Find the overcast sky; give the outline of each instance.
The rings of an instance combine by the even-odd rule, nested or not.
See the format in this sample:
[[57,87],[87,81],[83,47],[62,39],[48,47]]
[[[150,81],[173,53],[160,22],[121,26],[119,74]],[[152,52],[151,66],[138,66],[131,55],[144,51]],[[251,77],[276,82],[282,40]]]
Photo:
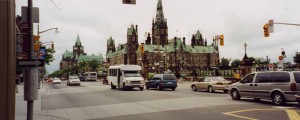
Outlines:
[[[247,55],[251,57],[264,57],[269,56],[272,62],[276,62],[281,52],[281,47],[285,49],[287,56],[286,61],[292,61],[292,58],[299,49],[300,27],[295,26],[279,25],[274,25],[274,31],[267,39],[263,35],[263,25],[273,18],[275,22],[280,22],[300,24],[300,0],[162,0],[164,15],[168,22],[168,27],[169,39],[176,37],[186,37],[188,45],[193,34],[199,29],[203,36],[211,45],[212,39],[215,35],[224,34],[225,46],[220,47],[220,57],[235,59],[242,59],[244,55],[244,43],[248,43],[247,51]],[[139,43],[144,42],[146,38],[144,32],[151,32],[152,20],[156,14],[157,0],[137,0],[137,5],[128,5],[122,4],[122,0],[52,0],[55,4],[48,0],[34,0],[34,6],[40,8],[40,31],[55,27],[59,28],[59,34],[56,34],[52,31],[41,34],[41,42],[55,41],[55,60],[47,69],[51,72],[59,69],[59,63],[66,49],[70,51],[76,40],[77,34],[79,34],[81,41],[85,48],[85,52],[90,55],[102,53],[105,57],[106,49],[106,40],[111,36],[116,40],[116,44],[126,42],[126,30],[131,24],[138,25],[139,37]],[[16,14],[21,15],[21,6],[27,6],[27,0],[16,0]]]

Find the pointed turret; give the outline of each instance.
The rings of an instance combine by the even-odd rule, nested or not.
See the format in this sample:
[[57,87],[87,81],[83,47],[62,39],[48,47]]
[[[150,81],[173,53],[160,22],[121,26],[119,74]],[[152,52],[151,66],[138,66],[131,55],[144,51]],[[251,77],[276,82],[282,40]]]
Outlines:
[[75,45],[81,45],[81,43],[80,38],[78,33]]
[[156,27],[160,28],[159,27],[165,23],[165,18],[164,17],[163,10],[162,1],[160,0],[158,0],[157,7],[157,11],[155,20],[156,26]]

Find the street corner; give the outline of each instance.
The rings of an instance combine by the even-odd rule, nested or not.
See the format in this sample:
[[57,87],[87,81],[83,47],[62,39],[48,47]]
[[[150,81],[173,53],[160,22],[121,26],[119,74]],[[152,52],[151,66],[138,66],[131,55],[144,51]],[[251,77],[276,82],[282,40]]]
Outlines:
[[223,114],[237,118],[245,119],[250,120],[270,119],[275,120],[299,120],[300,118],[299,114],[300,112],[298,109],[290,108],[270,108],[268,109],[249,109],[239,110],[235,111],[223,112]]

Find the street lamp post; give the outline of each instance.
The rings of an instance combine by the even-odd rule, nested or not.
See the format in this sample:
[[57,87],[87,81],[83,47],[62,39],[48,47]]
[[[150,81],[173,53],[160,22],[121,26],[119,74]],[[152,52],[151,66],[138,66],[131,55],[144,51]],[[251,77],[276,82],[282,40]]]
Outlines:
[[59,33],[58,28],[51,28],[43,31],[39,31],[39,25],[38,23],[38,28],[37,33],[38,35],[45,32],[52,30],[55,30],[55,33],[58,34]]

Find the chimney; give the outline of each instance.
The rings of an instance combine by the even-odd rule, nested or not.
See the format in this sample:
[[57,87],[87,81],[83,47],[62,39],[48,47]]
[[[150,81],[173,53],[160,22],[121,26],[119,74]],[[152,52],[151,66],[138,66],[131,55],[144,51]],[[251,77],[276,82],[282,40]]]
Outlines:
[[136,34],[138,34],[138,25],[136,25]]
[[185,43],[185,37],[183,37],[183,45],[187,45]]

